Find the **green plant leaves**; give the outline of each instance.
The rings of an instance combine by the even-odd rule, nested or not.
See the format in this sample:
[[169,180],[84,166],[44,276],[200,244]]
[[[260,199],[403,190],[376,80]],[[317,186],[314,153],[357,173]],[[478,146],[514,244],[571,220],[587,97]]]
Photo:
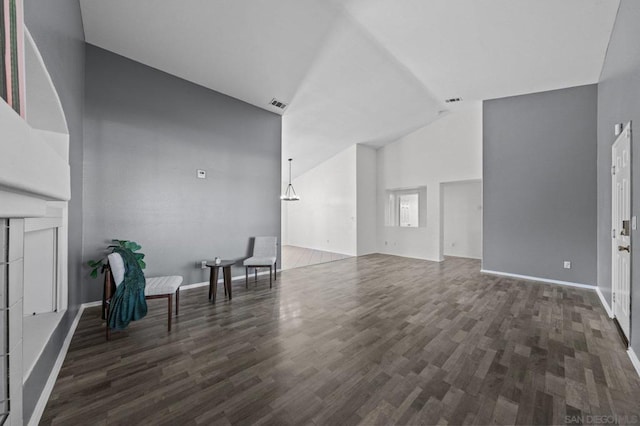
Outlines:
[[90,260],[87,262],[90,267],[94,267],[94,268],[102,265],[102,260],[97,261],[95,260]]
[[135,242],[130,241],[126,241],[124,244],[124,248],[126,248],[132,251],[133,252],[140,250],[142,247],[138,244]]
[[[129,250],[133,252],[140,250],[142,248],[139,244],[134,241],[124,240],[113,239],[112,241],[113,243],[117,243],[117,246],[124,248]],[[109,248],[113,247],[117,247],[115,246],[110,244]]]
[[92,268],[90,275],[93,278],[97,278],[98,274],[98,272],[103,266],[103,260],[101,259],[99,260],[90,260],[87,262],[88,266]]
[[[146,264],[143,260],[145,256],[144,253],[135,253],[143,247],[136,242],[127,240],[112,239],[111,242],[116,244],[111,244],[107,246],[107,251],[111,254],[114,250],[112,249],[119,247],[126,249],[132,252],[136,258],[139,265],[142,269],[146,269]],[[104,257],[103,259],[97,260],[91,260],[87,261],[87,265],[92,268],[90,275],[93,279],[98,277],[98,272],[101,271],[105,261]]]

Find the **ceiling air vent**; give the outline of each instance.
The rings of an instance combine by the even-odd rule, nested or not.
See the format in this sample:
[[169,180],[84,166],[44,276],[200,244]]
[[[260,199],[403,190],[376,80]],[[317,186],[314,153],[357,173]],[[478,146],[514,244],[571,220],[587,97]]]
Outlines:
[[278,100],[275,98],[274,98],[270,101],[270,105],[274,106],[283,110],[287,107],[287,104]]
[[453,103],[462,101],[462,98],[458,97],[456,98],[450,98],[445,100],[445,103]]

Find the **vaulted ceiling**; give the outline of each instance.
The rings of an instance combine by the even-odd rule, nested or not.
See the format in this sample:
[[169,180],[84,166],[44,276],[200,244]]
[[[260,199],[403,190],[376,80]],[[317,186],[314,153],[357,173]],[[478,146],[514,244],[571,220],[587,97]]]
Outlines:
[[[620,0],[203,0],[80,0],[87,42],[169,73],[274,112],[282,113],[268,104],[274,97],[289,104],[283,115],[283,158],[293,157],[295,176],[357,142],[379,147],[437,119],[451,109],[482,100],[599,82],[598,80]],[[446,98],[463,97],[459,106],[443,103]]]

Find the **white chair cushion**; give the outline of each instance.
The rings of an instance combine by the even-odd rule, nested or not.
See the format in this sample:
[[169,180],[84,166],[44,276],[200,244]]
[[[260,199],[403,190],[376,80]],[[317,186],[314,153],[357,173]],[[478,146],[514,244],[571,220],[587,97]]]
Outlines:
[[[174,294],[183,281],[183,277],[179,276],[165,276],[161,277],[145,278],[146,283],[145,288],[145,296],[149,296],[170,294]],[[110,267],[116,286],[119,286],[124,281],[125,267],[123,260],[120,254],[116,253],[111,253],[108,257]]]
[[115,283],[116,286],[118,286],[123,282],[125,273],[125,267],[124,262],[120,254],[116,253],[112,253],[108,255],[108,260]]
[[180,286],[184,278],[180,276],[164,276],[162,277],[158,277],[146,278],[145,296],[163,295],[175,293]]
[[255,256],[257,257],[251,257],[245,260],[244,259],[243,265],[246,266],[268,266],[273,265],[276,261],[277,257],[259,257]]

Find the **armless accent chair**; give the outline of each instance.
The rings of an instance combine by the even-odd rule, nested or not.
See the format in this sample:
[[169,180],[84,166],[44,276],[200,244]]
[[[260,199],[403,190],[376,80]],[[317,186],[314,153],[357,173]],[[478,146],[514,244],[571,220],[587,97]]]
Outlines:
[[245,269],[246,286],[248,289],[248,271],[250,267],[254,269],[255,279],[257,282],[257,269],[261,267],[269,267],[270,279],[270,289],[272,286],[272,275],[274,275],[277,281],[277,237],[266,236],[268,237],[255,237],[252,256],[243,262]]
[[[171,331],[173,297],[175,294],[175,315],[178,316],[179,306],[179,288],[183,280],[183,276],[164,276],[160,277],[145,278],[145,299],[150,299],[167,298],[168,304],[168,331]],[[108,257],[108,264],[105,271],[105,287],[104,291],[105,307],[105,317],[107,320],[107,341],[110,337],[110,329],[108,323],[109,303],[111,298],[115,293],[115,289],[124,282],[125,268],[124,262],[120,254],[116,253],[111,253]]]

